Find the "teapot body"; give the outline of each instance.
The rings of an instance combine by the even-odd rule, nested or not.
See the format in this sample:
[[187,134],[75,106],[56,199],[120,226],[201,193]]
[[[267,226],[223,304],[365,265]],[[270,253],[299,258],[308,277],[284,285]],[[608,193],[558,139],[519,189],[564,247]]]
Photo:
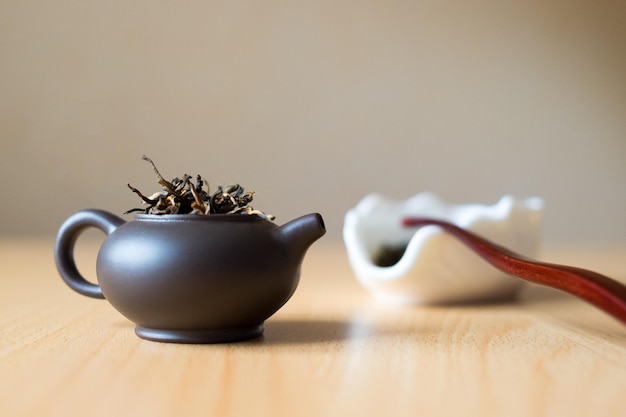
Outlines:
[[289,255],[276,225],[266,220],[254,216],[138,215],[135,220],[122,225],[107,237],[99,252],[96,265],[98,282],[106,299],[122,314],[137,324],[138,330],[153,333],[158,329],[170,331],[190,331],[206,329],[255,329],[284,304],[295,291],[299,278],[299,267]]

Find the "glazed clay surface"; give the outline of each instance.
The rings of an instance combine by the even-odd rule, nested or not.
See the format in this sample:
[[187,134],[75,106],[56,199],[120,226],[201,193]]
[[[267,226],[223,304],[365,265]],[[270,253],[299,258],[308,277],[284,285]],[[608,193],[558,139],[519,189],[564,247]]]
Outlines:
[[[457,303],[511,297],[524,283],[499,271],[481,259],[462,243],[436,226],[425,226],[416,230],[402,225],[402,218],[409,216],[430,217],[448,221],[529,256],[535,256],[538,249],[540,220],[543,203],[540,198],[521,199],[506,195],[493,205],[472,204],[448,205],[435,194],[424,192],[405,200],[392,199],[378,194],[369,194],[345,215],[343,234],[350,263],[358,281],[379,298],[393,302],[424,303]],[[401,247],[406,249],[400,260],[392,266],[378,266],[374,260],[383,247]]]

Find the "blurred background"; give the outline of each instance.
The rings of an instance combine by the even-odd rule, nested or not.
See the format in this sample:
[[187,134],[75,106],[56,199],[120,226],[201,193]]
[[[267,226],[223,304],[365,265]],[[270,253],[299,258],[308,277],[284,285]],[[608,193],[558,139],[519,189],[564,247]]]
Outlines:
[[546,243],[596,244],[626,242],[626,2],[621,0],[441,1],[186,1],[0,0],[0,147],[1,200],[0,235],[53,235],[65,217],[82,208],[97,207],[121,214],[139,201],[125,186],[128,182],[149,194],[159,189],[151,167],[140,158],[148,154],[166,177],[201,174],[213,186],[237,182],[257,194],[252,206],[276,215],[278,224],[314,210],[325,216],[329,239],[340,241],[344,213],[371,191],[402,199],[422,191],[434,191],[451,203],[495,203],[503,194],[546,199],[543,233]]

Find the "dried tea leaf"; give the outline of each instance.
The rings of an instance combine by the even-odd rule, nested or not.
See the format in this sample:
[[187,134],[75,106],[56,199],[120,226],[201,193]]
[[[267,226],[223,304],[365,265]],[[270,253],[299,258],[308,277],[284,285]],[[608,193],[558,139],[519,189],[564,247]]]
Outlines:
[[218,186],[216,192],[211,195],[207,184],[200,175],[196,175],[196,182],[192,184],[192,177],[186,174],[181,178],[177,177],[168,181],[163,177],[152,160],[145,155],[141,158],[151,164],[158,179],[157,183],[162,186],[162,190],[147,197],[137,189],[128,184],[129,189],[140,197],[143,207],[130,209],[124,213],[141,212],[148,214],[195,214],[199,215],[222,214],[242,214],[255,215],[273,221],[273,216],[254,209],[249,205],[254,196],[254,192],[246,192],[240,184],[232,184],[225,187]]
[[392,266],[399,262],[403,256],[406,250],[406,245],[400,245],[396,246],[383,246],[375,255],[373,261],[375,265],[383,267],[387,267]]

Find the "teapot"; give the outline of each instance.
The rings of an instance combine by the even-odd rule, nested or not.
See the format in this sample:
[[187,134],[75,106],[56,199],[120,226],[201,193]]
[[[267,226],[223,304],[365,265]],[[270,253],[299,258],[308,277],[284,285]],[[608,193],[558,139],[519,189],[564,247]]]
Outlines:
[[[153,341],[187,343],[223,343],[248,339],[262,335],[264,322],[287,302],[296,290],[305,253],[314,242],[325,234],[324,222],[320,214],[314,213],[297,218],[281,226],[259,216],[244,214],[218,214],[206,215],[184,214],[137,214],[133,220],[127,222],[113,214],[103,210],[89,209],[72,214],[61,226],[56,237],[54,253],[57,269],[65,283],[73,290],[88,297],[105,299],[117,310],[136,325],[135,332],[141,338]],[[96,263],[97,284],[89,282],[78,271],[74,258],[74,247],[80,233],[91,226],[101,230],[107,235],[98,252]]]

